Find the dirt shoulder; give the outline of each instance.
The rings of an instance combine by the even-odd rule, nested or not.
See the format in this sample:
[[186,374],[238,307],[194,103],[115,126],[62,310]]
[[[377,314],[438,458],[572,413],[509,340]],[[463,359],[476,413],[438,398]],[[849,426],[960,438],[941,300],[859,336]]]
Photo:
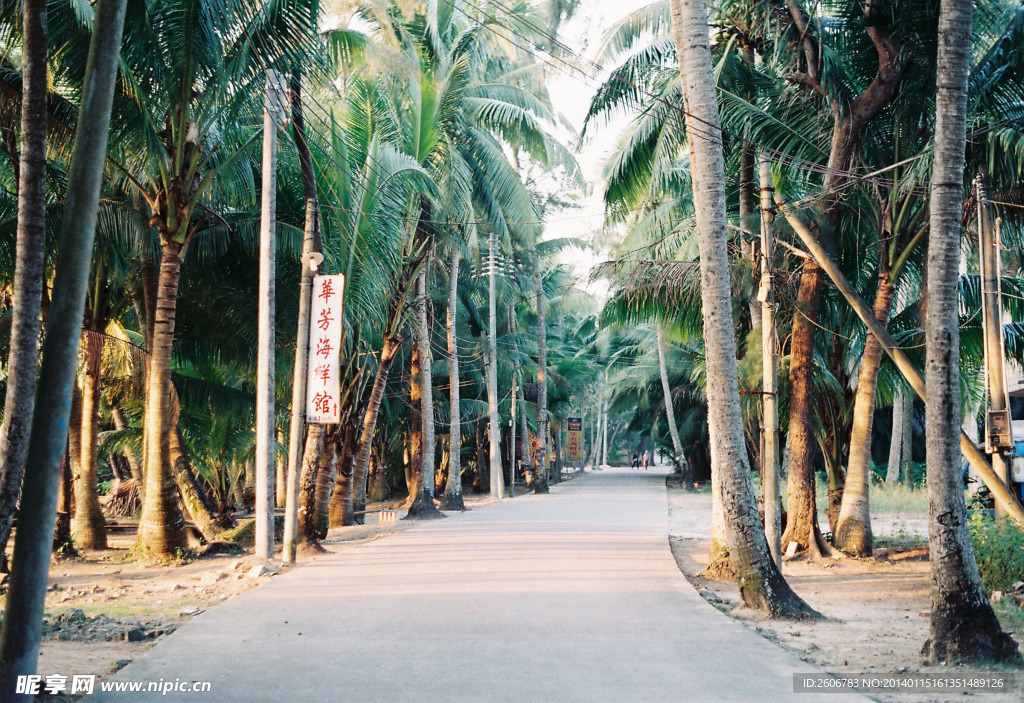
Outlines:
[[[820,622],[772,621],[741,605],[735,583],[713,581],[699,576],[706,566],[710,542],[711,498],[710,493],[687,493],[676,487],[668,488],[671,548],[680,569],[711,604],[809,663],[835,674],[850,673],[952,673],[949,667],[925,666],[919,652],[928,635],[930,602],[928,554],[921,544],[920,516],[875,516],[876,533],[886,535],[885,544],[872,558],[831,560],[821,564],[801,558],[784,561],[783,572],[792,589],[827,619]],[[873,697],[881,701],[917,703],[966,699],[998,703],[1022,700],[1018,692],[937,695],[933,693],[878,694]],[[995,606],[1005,629],[1024,646],[1024,613],[1005,602]],[[1024,667],[971,667],[957,672],[1011,671],[1016,674],[1018,686],[1024,685]]]

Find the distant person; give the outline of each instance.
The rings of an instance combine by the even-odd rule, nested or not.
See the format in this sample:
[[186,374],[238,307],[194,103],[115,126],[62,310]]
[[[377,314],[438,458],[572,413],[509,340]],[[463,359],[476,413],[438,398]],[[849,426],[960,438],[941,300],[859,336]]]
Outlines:
[[650,452],[644,452],[643,459],[643,466],[644,470],[648,470],[650,461]]
[[635,452],[632,456],[632,461],[631,468],[638,469],[640,465],[639,452]]

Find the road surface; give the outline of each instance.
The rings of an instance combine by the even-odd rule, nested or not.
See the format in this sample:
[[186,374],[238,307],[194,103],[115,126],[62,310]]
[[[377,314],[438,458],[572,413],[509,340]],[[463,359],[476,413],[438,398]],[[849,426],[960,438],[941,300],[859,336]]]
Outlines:
[[[506,701],[520,703],[695,701],[825,701],[824,696],[793,693],[793,674],[816,670],[713,608],[696,593],[679,571],[669,550],[664,473],[623,469],[591,473],[554,487],[550,495],[520,497],[420,525],[375,541],[348,546],[272,580],[192,619],[116,675],[113,681],[210,681],[210,693],[97,694],[86,698],[93,701],[314,702]],[[844,703],[867,700],[847,693]]]

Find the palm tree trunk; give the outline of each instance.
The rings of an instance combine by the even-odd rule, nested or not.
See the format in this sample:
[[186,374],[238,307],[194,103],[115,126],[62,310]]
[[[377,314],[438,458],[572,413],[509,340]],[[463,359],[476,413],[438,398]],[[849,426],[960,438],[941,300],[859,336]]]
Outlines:
[[315,496],[318,475],[321,471],[325,449],[326,426],[322,424],[308,424],[300,475],[300,483],[298,493],[296,543],[298,547],[311,547],[317,543],[314,526]]
[[899,390],[895,398],[892,410],[892,428],[889,451],[887,471],[885,481],[886,485],[892,486],[897,484],[899,480],[901,463],[901,453],[903,441],[904,413],[904,405],[908,400],[905,391]]
[[[277,508],[284,508],[286,503],[287,483],[286,478],[287,470],[286,466],[287,462],[287,453],[279,453],[277,457],[275,468],[275,500]],[[277,434],[277,441],[279,445],[288,446],[286,443],[288,440],[283,430],[279,428]]]
[[461,252],[457,247],[453,246],[449,271],[449,291],[446,322],[449,359],[450,394],[449,469],[443,504],[444,510],[465,510],[462,488],[461,469],[461,424],[460,401],[460,382],[457,332],[458,276]]
[[412,499],[409,510],[409,517],[423,518],[438,517],[442,515],[437,509],[434,503],[435,477],[435,442],[434,415],[432,397],[432,377],[430,351],[430,328],[428,314],[428,300],[426,286],[426,272],[425,267],[418,276],[416,285],[417,299],[414,346],[418,349],[419,371],[420,440],[419,481],[414,495],[410,485],[410,495]]
[[98,492],[98,452],[100,380],[103,338],[96,334],[87,333],[85,337],[84,360],[85,371],[82,386],[81,439],[81,462],[78,473],[74,477],[75,504],[76,508],[73,524],[74,539],[79,546],[86,549],[107,549],[106,522],[99,503]]
[[539,259],[534,249],[533,254],[537,317],[538,357],[537,380],[537,433],[539,448],[535,465],[534,488],[535,493],[549,493],[546,471],[547,437],[547,355],[545,314],[546,310],[546,298],[543,286]]
[[817,319],[823,276],[820,266],[809,260],[804,262],[792,325],[790,356],[789,428],[787,438],[788,459],[787,494],[787,521],[781,541],[784,551],[791,542],[797,542],[799,549],[815,549],[818,544],[818,533],[814,462],[816,445],[813,429],[813,405],[814,401],[813,372],[815,325],[811,322]]
[[[68,173],[68,182],[51,303],[26,457],[18,530],[14,550],[15,569],[9,583],[0,638],[0,689],[8,695],[15,690],[19,677],[36,673],[53,539],[62,455],[66,449],[70,408],[98,208],[126,0],[99,0],[95,7],[92,32],[71,164]],[[25,6],[25,11],[39,13],[27,21],[37,30],[45,5],[33,2]]]
[[[782,542],[784,550],[792,542],[816,555],[827,548],[818,526],[815,493],[814,463],[816,444],[813,429],[813,408],[815,397],[813,386],[814,340],[824,273],[816,261],[807,260],[804,264],[798,291],[791,334],[788,451],[787,503],[788,519]],[[896,94],[907,62],[899,60],[903,44],[886,29],[880,0],[867,0],[864,4],[865,32],[872,43],[878,58],[878,69],[870,84],[858,95],[844,105],[829,95],[821,78],[818,57],[822,50],[808,31],[810,20],[796,2],[789,4],[791,17],[801,34],[805,51],[812,58],[806,72],[793,80],[812,89],[829,102],[834,122],[826,174],[823,180],[823,192],[827,194],[820,223],[823,243],[827,249],[842,206],[841,196],[832,193],[852,159],[861,131],[873,117],[880,113]]]
[[1002,631],[982,587],[968,531],[960,466],[960,403],[958,301],[958,271],[963,195],[962,187],[966,141],[966,121],[973,10],[971,0],[943,0],[940,5],[934,158],[931,183],[930,226],[927,267],[928,304],[925,327],[926,343],[926,417],[932,614],[929,635],[922,652],[926,658],[937,661],[1003,660],[1018,657],[1016,643]]
[[24,0],[22,31],[22,97],[21,136],[17,188],[18,212],[13,290],[14,309],[12,314],[4,417],[0,432],[0,566],[6,572],[6,550],[21,493],[30,433],[36,385],[41,305],[44,284],[47,104],[48,103],[46,0]]
[[[321,462],[321,468],[317,476],[314,493],[314,509],[312,526],[313,532],[318,540],[326,539],[329,526],[329,506],[332,492],[336,479],[336,474],[339,470],[338,437],[340,427],[327,435],[332,449],[324,452],[328,459]],[[344,487],[346,481],[343,475],[340,479]],[[350,505],[351,497],[350,491],[347,500]]]
[[[336,463],[336,473],[335,482],[331,493],[328,512],[328,527],[333,528],[353,525],[353,487],[352,480],[355,446],[357,434],[357,429],[350,420],[343,428],[344,436],[341,442]],[[371,474],[371,489],[370,502],[381,500],[374,495],[375,479]],[[345,416],[351,420],[354,416],[354,412]]]
[[176,302],[182,261],[180,244],[170,241],[162,246],[147,393],[145,417],[146,459],[146,488],[139,528],[139,540],[145,549],[156,555],[173,555],[177,549],[186,547],[184,520],[178,505],[178,497],[170,455],[171,412],[171,357],[176,317]]
[[683,448],[675,418],[671,389],[668,376],[666,354],[666,342],[663,327],[659,322],[657,329],[657,338],[659,358],[659,365],[663,394],[665,400],[666,416],[674,451],[673,461],[677,470],[681,472],[683,477],[682,484],[685,490],[690,490],[693,481],[692,472],[684,454]]
[[[707,377],[708,417],[723,494],[729,550],[743,602],[774,617],[816,615],[789,587],[772,559],[757,510],[742,429],[728,259],[724,161],[721,142],[693,136],[709,126],[718,135],[719,116],[713,71],[705,0],[671,0],[673,32],[680,61],[687,117],[700,262]],[[703,123],[699,130],[694,123],[698,119]]]
[[914,397],[908,394],[904,400],[901,419],[902,425],[901,433],[900,472],[907,486],[913,488],[913,445],[914,423]]
[[72,515],[74,498],[72,485],[73,481],[70,460],[70,443],[61,462],[60,486],[58,495],[57,518],[55,526],[53,546],[54,553],[65,558],[77,555],[71,530]]
[[[840,509],[833,541],[835,546],[857,556],[870,556],[872,551],[872,537],[869,496],[871,472],[871,444],[878,376],[884,350],[875,336],[869,333],[862,356],[854,407],[849,460]],[[881,245],[879,275],[873,311],[877,319],[884,325],[888,320],[894,296],[894,287],[889,278],[889,269],[885,243],[886,237]]]
[[[139,458],[134,449],[130,448],[123,449],[123,454],[129,466],[132,478],[136,480],[136,484],[140,490],[140,498],[143,494],[142,492],[144,480],[144,476]],[[119,407],[115,407],[111,409],[111,414],[116,431],[125,431],[129,426],[128,419],[123,409]]]
[[382,502],[388,500],[390,496],[389,488],[387,482],[386,467],[383,461],[372,461],[369,472],[369,498],[370,502]]
[[397,337],[387,337],[384,341],[381,352],[381,356],[368,405],[364,413],[353,475],[354,493],[353,505],[355,512],[364,511],[366,503],[366,484],[373,437],[391,366],[401,345],[401,339]]

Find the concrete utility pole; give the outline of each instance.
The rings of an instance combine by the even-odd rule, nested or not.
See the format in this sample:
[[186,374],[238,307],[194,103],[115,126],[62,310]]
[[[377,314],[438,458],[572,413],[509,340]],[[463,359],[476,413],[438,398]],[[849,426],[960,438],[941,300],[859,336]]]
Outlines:
[[310,315],[312,302],[312,282],[317,267],[323,259],[322,254],[315,251],[316,231],[318,224],[318,210],[316,202],[311,199],[306,202],[305,234],[303,243],[296,353],[293,376],[293,387],[287,465],[285,516],[282,559],[288,563],[295,563],[295,549],[298,525],[298,497],[302,452],[302,442],[307,390]]
[[[603,411],[602,429],[603,433],[602,440],[602,466],[608,466],[608,400],[604,399],[603,405],[604,405]],[[605,375],[605,387],[607,384],[608,376],[607,369]],[[604,395],[604,386],[602,386],[602,398]]]
[[[994,225],[989,195],[989,180],[986,170],[982,168],[975,179],[975,189],[978,212],[979,259],[982,282],[982,305],[984,354],[989,401],[985,430],[986,450],[991,456],[993,471],[1004,484],[1009,485],[1010,479],[1011,453],[1013,449],[1012,427],[1005,373],[1005,356],[1002,320],[1000,243],[997,230]],[[996,511],[999,516],[1005,515],[1002,506],[996,505]]]
[[763,413],[762,423],[763,443],[761,466],[761,479],[765,521],[765,533],[771,555],[777,566],[781,567],[781,511],[779,487],[778,414],[778,402],[777,387],[779,342],[777,337],[775,296],[772,286],[772,269],[774,245],[773,231],[774,209],[770,160],[763,152],[760,156],[761,243],[760,271],[761,279],[757,297],[761,304],[763,375],[762,399]]
[[276,202],[277,132],[283,119],[285,87],[283,77],[274,70],[267,70],[262,165],[262,189],[260,243],[257,380],[256,407],[256,492],[255,555],[263,559],[271,559],[274,553],[274,498],[275,444],[274,382],[275,378],[274,335],[276,224],[275,220]]
[[511,415],[509,423],[510,429],[509,440],[510,448],[510,472],[509,497],[515,497],[515,483],[517,474],[516,457],[516,393],[517,379],[515,373],[513,377],[511,393]]
[[496,297],[495,264],[496,234],[492,231],[489,235],[489,261],[488,270],[489,304],[488,353],[487,376],[487,392],[488,396],[490,448],[489,454],[490,470],[490,485],[491,495],[499,500],[504,499],[504,483],[500,455],[500,424],[498,414],[497,378],[496,325]]

